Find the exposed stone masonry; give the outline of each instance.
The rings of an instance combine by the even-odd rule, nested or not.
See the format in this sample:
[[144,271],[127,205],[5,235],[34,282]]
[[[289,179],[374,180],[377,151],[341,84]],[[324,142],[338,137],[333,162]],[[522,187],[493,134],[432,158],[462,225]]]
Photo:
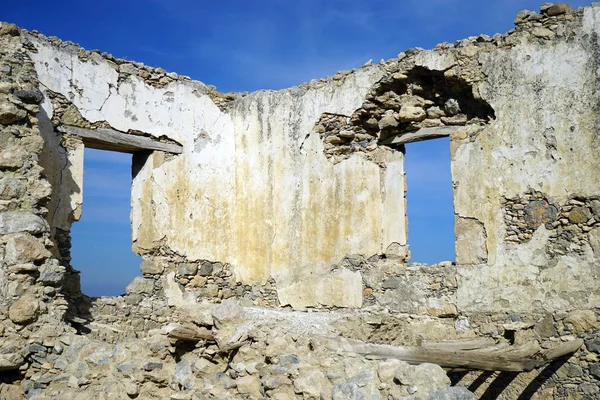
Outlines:
[[[558,101],[568,88],[584,106],[592,100],[578,75],[594,74],[595,68],[578,69],[597,44],[587,41],[600,23],[597,6],[572,12],[567,5],[543,5],[539,13],[520,12],[514,29],[505,35],[479,36],[437,46],[435,50],[409,49],[393,59],[278,92],[221,94],[213,87],[157,69],[4,24],[0,30],[0,399],[259,399],[432,399],[488,397],[587,400],[600,396],[600,336],[594,266],[600,258],[600,193],[566,148],[579,148],[577,157],[587,161],[597,125],[573,104],[561,114],[543,91],[551,86]],[[70,267],[70,224],[78,218],[78,182],[74,166],[53,172],[47,157],[65,163],[82,161],[83,144],[79,137],[55,132],[62,125],[108,129],[120,124],[122,132],[137,134],[138,118],[151,117],[148,132],[182,142],[182,155],[148,154],[134,156],[134,250],[144,256],[141,272],[122,296],[94,299],[81,295],[77,272]],[[462,126],[451,137],[457,230],[457,251],[474,242],[485,251],[465,263],[410,264],[405,232],[403,148],[392,139],[421,129]],[[518,374],[470,372],[449,376],[437,365],[410,366],[398,360],[367,357],[326,346],[327,341],[340,337],[379,344],[420,347],[447,340],[491,339],[496,350],[525,345],[548,349],[580,337],[585,343],[577,352],[541,370]],[[136,95],[149,96],[160,108],[113,109],[136,98],[113,92],[126,84]],[[82,81],[93,80],[99,70],[113,77],[107,93],[89,95]],[[160,113],[182,99],[203,112],[174,116]],[[54,59],[80,64],[81,72],[64,75]],[[525,182],[531,175],[536,182],[514,191],[516,176]],[[532,90],[539,97],[523,106],[509,96],[526,99]],[[219,223],[209,229],[202,216],[208,213]],[[552,78],[538,64],[551,60]],[[555,177],[558,162],[568,176]],[[292,155],[288,158],[268,158],[271,153]],[[517,119],[512,113],[523,109],[528,114]],[[61,85],[64,77],[81,82]],[[116,103],[102,110],[111,95]],[[283,221],[290,213],[302,217]]]
[[2,244],[0,278],[0,333],[3,337],[0,355],[0,370],[36,370],[25,341],[35,338],[52,347],[55,338],[65,332],[62,322],[71,305],[81,296],[78,283],[73,298],[67,288],[72,288],[74,272],[70,268],[60,264],[55,240],[45,219],[51,188],[38,161],[44,142],[38,129],[39,104],[42,100],[33,63],[21,46],[20,31],[16,26],[3,24],[0,33],[0,183],[2,198],[0,205],[0,243]]
[[518,244],[530,240],[539,226],[544,225],[547,230],[551,231],[547,251],[551,257],[572,253],[583,253],[585,244],[592,244],[593,250],[597,248],[597,232],[600,225],[600,199],[592,199],[572,198],[562,205],[554,205],[540,192],[531,191],[518,198],[507,199],[504,206],[506,211],[505,218],[508,236],[504,239],[510,243]]

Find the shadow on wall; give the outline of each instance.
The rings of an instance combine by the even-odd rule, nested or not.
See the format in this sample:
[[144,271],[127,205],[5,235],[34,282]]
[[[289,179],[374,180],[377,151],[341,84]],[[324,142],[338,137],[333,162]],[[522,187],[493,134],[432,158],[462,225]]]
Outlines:
[[407,201],[408,241],[411,253],[411,261],[432,264],[438,263],[442,261],[455,261],[455,245],[453,195],[450,159],[450,141],[448,137],[432,140],[406,144],[406,153],[405,168],[407,180]]
[[134,254],[131,249],[132,244],[130,219],[131,173],[132,155],[128,154],[86,148],[84,162],[84,197],[82,219],[72,226],[72,266],[81,271],[81,284],[83,292],[87,295],[96,297],[121,295],[125,293],[125,287],[137,276],[141,275],[139,267],[142,258]]

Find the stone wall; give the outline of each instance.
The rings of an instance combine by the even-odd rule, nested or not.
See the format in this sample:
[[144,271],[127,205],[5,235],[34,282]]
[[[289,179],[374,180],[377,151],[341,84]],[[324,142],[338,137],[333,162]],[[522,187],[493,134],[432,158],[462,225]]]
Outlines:
[[0,349],[0,371],[26,370],[36,363],[27,350],[28,342],[36,341],[52,346],[56,337],[66,332],[76,332],[64,324],[64,320],[72,317],[81,298],[78,275],[61,256],[60,246],[55,233],[50,227],[53,220],[50,210],[54,201],[51,172],[42,163],[45,141],[39,129],[43,123],[40,105],[43,99],[34,65],[21,43],[20,31],[15,25],[3,24],[0,33],[0,335],[2,339]]
[[511,44],[480,55],[481,67],[487,77],[480,87],[481,96],[495,109],[497,119],[475,135],[460,131],[452,137],[452,164],[457,232],[458,294],[459,309],[464,312],[550,312],[597,308],[600,293],[595,282],[598,275],[597,204],[600,194],[598,153],[600,149],[598,126],[598,84],[597,63],[600,8],[593,6],[576,12],[551,16],[525,12],[516,17],[517,29],[506,39]]
[[[159,153],[135,157],[135,174],[132,191],[133,250],[149,259],[156,256],[170,255],[183,262],[218,262],[229,265],[236,281],[244,285],[263,285],[274,279],[281,305],[308,306],[324,305],[360,307],[362,303],[361,274],[331,268],[347,255],[359,254],[370,256],[384,253],[390,244],[406,245],[403,156],[401,151],[381,146],[334,163],[325,156],[321,139],[315,128],[322,113],[350,116],[362,103],[367,91],[384,75],[385,67],[372,66],[300,87],[277,92],[263,91],[242,96],[220,95],[201,83],[169,75],[154,80],[155,71],[137,64],[86,51],[71,43],[46,38],[39,34],[24,34],[23,39],[37,68],[44,99],[43,110],[54,127],[69,125],[93,129],[102,127],[174,141],[183,145],[183,154],[175,156]],[[56,214],[53,228],[68,232],[65,226],[77,219],[81,193],[81,148],[72,138],[68,145],[63,141],[70,136],[54,133],[55,129],[47,133],[55,145],[62,141],[61,157],[45,157],[50,162],[62,163],[60,179],[70,181],[54,187],[64,191],[53,196],[62,209],[50,212]],[[321,288],[302,283],[320,281]]]
[[[0,33],[0,399],[157,398],[194,399],[217,398],[394,398],[445,398],[446,392],[473,398],[467,390],[446,388],[451,383],[465,386],[482,398],[596,398],[600,391],[597,267],[600,256],[600,200],[597,105],[599,5],[572,12],[566,5],[543,6],[541,12],[520,12],[514,29],[504,35],[472,37],[430,50],[410,49],[391,60],[280,91],[263,91],[243,95],[218,93],[214,88],[167,71],[124,60],[3,23]],[[183,153],[139,152],[133,155],[132,218],[134,251],[144,256],[140,276],[128,286],[123,296],[91,300],[80,293],[78,273],[70,266],[70,227],[81,215],[84,139],[59,130],[60,126],[110,130],[183,146]],[[409,264],[403,163],[406,138],[425,133],[450,132],[455,205],[457,263]],[[325,347],[324,343],[338,336],[380,344],[418,346],[442,340],[486,338],[499,347],[529,344],[545,349],[580,337],[585,343],[576,353],[524,374],[476,372],[449,375],[433,364],[415,367]],[[180,340],[171,334],[178,329],[195,331],[196,340]]]

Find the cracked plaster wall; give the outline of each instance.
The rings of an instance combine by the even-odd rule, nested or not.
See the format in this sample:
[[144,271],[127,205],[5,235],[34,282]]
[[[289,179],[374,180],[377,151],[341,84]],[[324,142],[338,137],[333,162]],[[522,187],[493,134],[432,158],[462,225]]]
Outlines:
[[[550,41],[524,35],[514,47],[481,54],[480,61],[488,82],[479,90],[495,111],[498,119],[472,139],[460,132],[452,138],[452,170],[455,189],[455,210],[457,217],[457,238],[462,238],[461,223],[469,219],[482,223],[484,230],[470,240],[457,240],[456,248],[459,277],[458,292],[459,309],[464,312],[503,312],[554,311],[600,307],[600,291],[597,285],[600,262],[590,245],[585,245],[581,250],[551,257],[546,250],[554,227],[542,224],[534,231],[531,240],[518,244],[506,242],[507,231],[501,199],[521,196],[532,190],[542,192],[556,205],[564,205],[571,198],[592,199],[600,197],[600,142],[598,112],[598,68],[600,17],[600,8],[596,5],[583,10],[583,17],[566,23],[558,37]],[[477,261],[483,239],[487,252],[487,262]],[[548,131],[554,133],[549,139]]]
[[[335,165],[325,157],[322,142],[313,128],[323,112],[349,115],[361,105],[368,91],[384,75],[379,65],[360,69],[339,80],[331,80],[321,85],[277,91],[261,91],[236,99],[226,112],[217,107],[200,82],[179,81],[153,88],[136,75],[121,76],[107,60],[95,53],[83,59],[77,46],[66,44],[58,46],[30,35],[26,38],[36,50],[29,53],[35,63],[42,91],[56,93],[71,101],[88,123],[100,122],[120,131],[141,131],[158,138],[163,136],[183,144],[183,154],[177,157],[155,152],[138,164],[132,187],[133,249],[140,254],[173,254],[191,261],[212,260],[232,264],[236,278],[245,284],[264,284],[271,278],[275,278],[280,303],[298,307],[322,305],[360,307],[362,303],[362,273],[331,267],[350,254],[381,255],[391,243],[406,244],[403,153],[389,149],[379,149],[383,167],[356,154]],[[61,162],[66,156],[74,182],[81,182],[81,152],[75,148],[67,154],[61,153]],[[81,198],[80,188],[61,203],[71,205],[57,223],[76,219]],[[47,101],[41,106],[52,119],[52,104]]]

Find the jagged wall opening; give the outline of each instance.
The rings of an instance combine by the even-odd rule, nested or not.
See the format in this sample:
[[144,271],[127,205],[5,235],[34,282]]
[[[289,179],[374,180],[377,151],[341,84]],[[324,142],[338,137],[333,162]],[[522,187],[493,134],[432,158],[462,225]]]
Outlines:
[[[414,132],[424,128],[452,127],[476,124],[484,125],[495,118],[495,113],[491,106],[483,100],[474,98],[472,86],[460,77],[449,75],[441,71],[435,71],[424,67],[416,66],[405,73],[395,73],[381,80],[363,108],[370,109],[373,113],[362,113],[361,117],[362,125],[373,130],[377,129],[380,143],[390,145],[397,144],[388,139],[410,132]],[[448,136],[445,132],[439,136]]]

